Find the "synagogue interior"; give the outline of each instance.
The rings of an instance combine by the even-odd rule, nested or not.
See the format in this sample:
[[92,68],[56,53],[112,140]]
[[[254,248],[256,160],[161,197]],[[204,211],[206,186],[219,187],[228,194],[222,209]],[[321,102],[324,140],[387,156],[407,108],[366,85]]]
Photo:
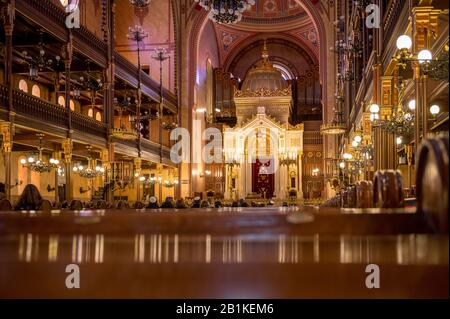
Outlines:
[[[448,192],[449,182],[448,117],[449,5],[447,1],[425,0],[0,0],[0,298],[425,298],[448,298]],[[79,266],[82,278],[80,287],[67,288],[65,268],[70,264]],[[375,265],[380,277],[368,283],[370,265]]]

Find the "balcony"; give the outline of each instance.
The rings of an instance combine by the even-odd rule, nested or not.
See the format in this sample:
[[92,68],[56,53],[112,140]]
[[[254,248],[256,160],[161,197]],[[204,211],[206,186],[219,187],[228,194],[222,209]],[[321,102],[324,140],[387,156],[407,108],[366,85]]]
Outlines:
[[[50,130],[52,126],[56,129],[54,133],[60,133],[68,130],[69,123],[69,114],[68,110],[60,106],[53,104],[41,99],[27,94],[17,90],[13,90],[13,108],[17,115],[17,124],[37,128],[35,129]],[[88,134],[98,137],[98,138],[106,140],[107,136],[107,129],[106,125],[82,114],[71,112],[71,121],[73,129],[83,135]],[[0,109],[7,110],[8,100],[7,87],[0,85]]]

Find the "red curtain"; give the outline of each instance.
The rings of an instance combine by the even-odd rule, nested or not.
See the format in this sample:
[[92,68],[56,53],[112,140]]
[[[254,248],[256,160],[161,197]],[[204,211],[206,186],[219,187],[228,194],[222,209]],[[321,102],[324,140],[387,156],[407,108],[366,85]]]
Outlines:
[[274,174],[268,174],[270,171],[271,160],[264,160],[261,162],[258,158],[252,165],[252,175],[253,179],[252,182],[252,192],[260,194],[263,196],[263,191],[266,191],[266,198],[272,198],[274,193],[274,188],[275,184],[274,179]]

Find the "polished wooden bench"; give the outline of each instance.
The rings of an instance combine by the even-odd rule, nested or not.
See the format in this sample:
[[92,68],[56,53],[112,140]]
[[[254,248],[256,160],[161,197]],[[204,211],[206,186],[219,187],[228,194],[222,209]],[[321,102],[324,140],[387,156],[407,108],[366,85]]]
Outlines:
[[431,233],[424,216],[415,213],[414,209],[396,209],[391,210],[369,209],[343,209],[323,208],[319,209],[309,208],[300,209],[290,208],[236,208],[200,209],[118,210],[53,211],[49,212],[0,212],[0,234],[23,232],[56,233],[63,234],[76,233],[130,234],[156,232],[160,233],[221,234],[247,234],[267,232],[281,234],[366,234],[386,235],[390,234]]
[[[49,212],[0,212],[0,298],[248,298],[448,298],[448,234],[434,234],[424,220],[423,216],[410,209],[391,210],[365,209],[226,208],[222,209],[57,211]],[[366,265],[376,263],[381,270],[381,289],[368,289],[365,285]],[[81,272],[81,288],[69,290],[65,285],[67,264],[78,264]]]

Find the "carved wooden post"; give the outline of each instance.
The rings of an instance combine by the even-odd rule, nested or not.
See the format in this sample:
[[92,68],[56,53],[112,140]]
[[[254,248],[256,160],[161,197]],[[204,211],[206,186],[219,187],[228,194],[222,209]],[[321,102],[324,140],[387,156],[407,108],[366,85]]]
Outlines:
[[68,136],[69,140],[72,136],[72,126],[71,115],[70,102],[71,98],[70,91],[71,87],[70,83],[71,69],[70,71],[71,65],[73,52],[72,41],[72,35],[69,30],[68,43],[63,46],[62,51],[62,55],[64,60],[65,66],[65,107],[67,111],[68,116],[67,120],[68,132]]
[[69,138],[63,141],[64,160],[65,166],[65,174],[66,182],[65,193],[65,197],[67,201],[71,201],[73,198],[73,182],[71,178],[72,174],[71,164],[72,160],[73,141]]
[[15,115],[13,101],[13,83],[12,76],[13,54],[13,46],[12,42],[15,16],[15,0],[9,0],[7,3],[2,5],[1,10],[1,19],[4,25],[5,35],[5,56],[4,60],[5,74],[5,82],[8,92],[8,106],[7,104],[8,112],[8,122],[1,124],[1,133],[3,136],[3,148],[5,164],[5,178],[6,196],[10,201],[11,197],[11,153],[13,144],[14,126],[14,117]]
[[6,198],[11,201],[11,154],[13,141],[12,140],[12,130],[13,128],[10,122],[4,122],[0,124],[0,134],[2,135],[3,139],[2,149],[4,158],[5,166],[5,180]]
[[141,158],[134,158],[134,169],[136,174],[140,174],[136,177],[135,176],[137,189],[136,196],[136,202],[141,201],[140,181],[139,177],[140,177],[142,161]]
[[[55,168],[55,177],[54,181],[55,192],[54,197],[55,195],[55,203],[58,203],[59,201],[59,181],[58,168]],[[53,158],[59,160],[61,163],[61,152],[59,151],[55,151],[52,156]]]

